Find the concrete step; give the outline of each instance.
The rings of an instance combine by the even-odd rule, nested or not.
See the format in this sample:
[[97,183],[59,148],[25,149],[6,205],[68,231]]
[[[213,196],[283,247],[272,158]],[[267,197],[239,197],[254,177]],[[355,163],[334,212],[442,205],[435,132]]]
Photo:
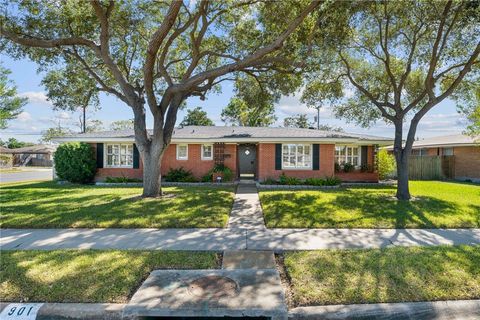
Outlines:
[[287,320],[287,307],[285,303],[284,293],[278,271],[274,269],[239,269],[235,270],[217,269],[215,270],[157,270],[153,271],[124,308],[123,319],[136,319],[142,317],[265,317],[275,320]]
[[276,265],[273,251],[255,251],[237,250],[232,251],[224,251],[222,265],[222,269],[275,269]]

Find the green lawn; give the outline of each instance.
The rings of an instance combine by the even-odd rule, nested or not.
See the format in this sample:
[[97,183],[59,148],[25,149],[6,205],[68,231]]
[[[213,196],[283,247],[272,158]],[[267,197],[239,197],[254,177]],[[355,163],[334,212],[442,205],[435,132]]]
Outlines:
[[480,226],[480,185],[462,183],[431,181],[410,181],[410,187],[411,193],[416,199],[412,201],[398,201],[394,198],[396,187],[358,187],[309,191],[261,191],[260,197],[267,227],[272,228],[467,228]]
[[468,299],[480,299],[480,246],[466,246],[444,247],[396,247],[384,249],[350,250],[329,250],[286,253],[285,262],[286,269],[291,279],[293,300],[294,305],[313,305],[421,301]]
[[92,250],[56,250],[54,251],[2,251],[0,262],[0,301],[45,302],[94,302],[125,303],[146,278],[151,270],[158,269],[206,269],[217,268],[219,263],[216,253],[196,252],[150,251],[114,251]]
[[164,188],[167,195],[161,199],[143,199],[139,197],[141,191],[141,187],[115,187],[64,185],[58,185],[54,182],[30,182],[26,183],[0,185],[0,204],[1,208],[0,227],[5,228],[87,228],[100,227],[111,228],[115,227],[124,228],[150,227],[155,228],[222,227],[226,225],[233,201],[233,187],[228,188],[212,187],[172,187]]

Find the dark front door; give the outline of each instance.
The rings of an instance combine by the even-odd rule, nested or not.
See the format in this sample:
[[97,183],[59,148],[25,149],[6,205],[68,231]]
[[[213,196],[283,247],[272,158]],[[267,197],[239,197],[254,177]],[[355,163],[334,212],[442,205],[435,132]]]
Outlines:
[[250,144],[240,144],[238,148],[239,170],[240,176],[248,177],[249,176],[253,178],[255,176],[256,166],[256,145]]

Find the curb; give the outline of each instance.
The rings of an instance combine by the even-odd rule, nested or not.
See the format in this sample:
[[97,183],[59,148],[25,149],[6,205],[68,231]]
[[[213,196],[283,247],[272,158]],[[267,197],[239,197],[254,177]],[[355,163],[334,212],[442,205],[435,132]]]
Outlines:
[[[40,308],[35,319],[32,317],[31,319],[42,320],[50,319],[51,320],[76,319],[87,320],[121,320],[125,304],[95,303],[45,303]],[[0,312],[7,307],[10,303],[2,302],[0,304]]]
[[480,300],[449,300],[447,301],[423,302],[389,303],[371,304],[337,305],[300,307],[289,310],[289,319],[313,319],[336,320],[373,319],[377,320],[406,319],[440,319],[444,320],[456,319],[469,320],[480,319]]

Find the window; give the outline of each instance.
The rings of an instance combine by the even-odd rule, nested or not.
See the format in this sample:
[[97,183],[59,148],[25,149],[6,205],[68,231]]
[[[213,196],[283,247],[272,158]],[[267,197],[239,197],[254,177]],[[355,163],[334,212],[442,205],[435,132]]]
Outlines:
[[282,167],[286,169],[310,169],[312,166],[312,162],[311,145],[305,144],[282,144]]
[[106,144],[106,167],[133,167],[133,144]]
[[355,166],[359,166],[360,164],[360,148],[357,146],[335,145],[335,162],[341,165],[344,165],[345,163],[349,163]]
[[213,146],[211,145],[202,145],[202,150],[201,159],[204,160],[212,160],[213,158]]
[[180,144],[176,146],[176,156],[177,160],[188,160],[188,145],[186,144]]
[[450,156],[454,155],[453,148],[443,148],[443,155],[446,156]]

